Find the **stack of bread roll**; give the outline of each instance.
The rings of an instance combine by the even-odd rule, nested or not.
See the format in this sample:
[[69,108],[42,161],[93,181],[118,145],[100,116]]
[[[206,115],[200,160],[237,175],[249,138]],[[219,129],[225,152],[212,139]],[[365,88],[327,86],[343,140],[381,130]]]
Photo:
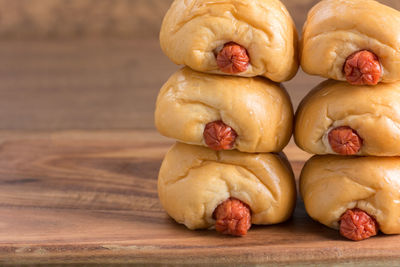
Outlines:
[[238,236],[245,235],[252,224],[275,224],[290,218],[295,205],[296,189],[292,170],[284,154],[280,151],[287,145],[292,133],[293,111],[290,99],[283,86],[277,83],[291,79],[298,70],[297,49],[297,35],[292,19],[283,4],[277,0],[175,0],[164,18],[160,35],[161,46],[164,52],[174,63],[187,66],[174,73],[161,89],[157,99],[154,123],[161,134],[179,141],[167,153],[160,169],[158,184],[159,199],[167,212],[173,219],[191,229],[215,229],[220,233]]
[[303,29],[303,36],[301,44],[301,66],[305,72],[332,79],[320,84],[309,93],[300,105],[296,115],[295,140],[298,146],[309,153],[316,154],[306,164],[300,177],[300,190],[308,213],[312,218],[329,227],[340,230],[341,235],[353,240],[361,240],[377,234],[379,230],[386,234],[400,234],[400,64],[400,12],[372,0],[322,0],[310,11]]

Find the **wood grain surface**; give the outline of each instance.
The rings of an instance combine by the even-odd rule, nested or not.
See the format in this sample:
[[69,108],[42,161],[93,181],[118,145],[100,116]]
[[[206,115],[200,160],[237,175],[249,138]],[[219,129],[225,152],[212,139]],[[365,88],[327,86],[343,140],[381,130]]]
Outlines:
[[[232,238],[219,235],[212,231],[190,231],[170,219],[162,209],[157,198],[156,185],[157,174],[163,157],[174,141],[161,137],[155,130],[153,120],[154,105],[159,88],[178,67],[171,63],[161,52],[157,38],[162,17],[172,0],[0,0],[0,237],[0,265],[43,264],[137,264],[162,265],[166,264],[219,265],[326,265],[398,265],[400,258],[400,237],[381,235],[362,242],[352,242],[342,239],[337,232],[312,221],[306,214],[300,198],[293,218],[282,224],[267,227],[255,226],[245,238]],[[310,89],[323,79],[299,72],[295,78],[285,84],[295,107]],[[300,30],[308,10],[317,0],[285,0]],[[285,150],[290,160],[297,177],[304,162],[309,156],[291,143]],[[383,1],[400,9],[399,0]]]
[[[312,221],[306,214],[300,200],[293,218],[284,223],[272,226],[253,226],[247,236],[242,238],[225,237],[208,230],[190,231],[175,222],[166,215],[159,203],[156,190],[156,177],[163,155],[173,142],[150,130],[132,130],[128,131],[75,131],[23,133],[15,132],[4,132],[0,134],[0,214],[0,263],[74,263],[199,264],[256,264],[260,263],[289,264],[323,264],[361,262],[368,263],[390,263],[400,259],[400,238],[396,236],[378,236],[362,242],[353,242],[342,239],[337,232]],[[292,165],[297,176],[307,155],[298,151],[292,143],[285,151],[291,158]]]

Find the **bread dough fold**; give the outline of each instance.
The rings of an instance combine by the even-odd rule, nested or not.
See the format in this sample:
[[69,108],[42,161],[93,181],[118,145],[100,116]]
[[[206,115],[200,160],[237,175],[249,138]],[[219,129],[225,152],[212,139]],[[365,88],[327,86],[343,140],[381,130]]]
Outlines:
[[301,149],[313,154],[336,154],[332,149],[329,142],[328,135],[331,130],[340,126],[348,126],[355,130],[362,139],[363,144],[357,155],[392,156],[400,156],[400,82],[392,83],[381,83],[375,86],[352,86],[345,82],[341,82],[329,80],[320,84],[307,95],[300,104],[296,114],[296,118],[294,135],[296,143]]
[[211,75],[193,71],[186,67],[175,73],[163,86],[158,96],[155,114],[155,125],[161,134],[186,143],[206,146],[203,136],[204,129],[208,123],[220,120],[234,129],[238,135],[233,148],[245,152],[279,152],[286,146],[290,139],[292,133],[293,115],[292,105],[289,97],[283,86],[269,81],[261,77],[249,78],[215,75]]
[[301,63],[302,68],[306,73],[342,81],[346,81],[345,75],[343,71],[343,67],[347,58],[354,53],[361,50],[369,50],[378,56],[383,69],[381,81],[387,83],[395,82],[400,80],[400,12],[396,10],[372,0],[323,0],[313,7],[308,14],[307,20],[303,28],[303,35],[300,47]]
[[296,197],[296,188],[293,173],[286,157],[282,154],[251,154],[234,151],[225,151],[217,152],[203,147],[184,144],[178,142],[168,152],[161,166],[158,181],[158,193],[162,205],[169,215],[179,223],[183,224],[190,229],[209,228],[214,225],[215,221],[212,216],[216,207],[230,197],[236,198],[247,204],[251,210],[251,220],[253,224],[273,224],[285,221],[291,216],[295,205]]
[[295,26],[290,15],[284,5],[277,0],[174,0],[163,21],[160,34],[160,41],[163,52],[175,63],[186,65],[198,71],[217,74],[226,74],[218,68],[216,56],[225,44],[231,42],[237,43],[245,48],[250,58],[250,63],[246,71],[236,74],[241,76],[250,77],[262,75],[276,82],[290,80],[297,72],[299,63],[298,62],[297,48],[298,38]]
[[400,234],[400,158],[396,157],[345,157],[330,155],[325,156],[314,156],[307,162],[302,171],[300,179],[300,190],[305,206],[307,213],[314,219],[331,228],[338,229],[341,215],[349,209],[358,208],[364,211],[377,220],[380,230],[386,234]]

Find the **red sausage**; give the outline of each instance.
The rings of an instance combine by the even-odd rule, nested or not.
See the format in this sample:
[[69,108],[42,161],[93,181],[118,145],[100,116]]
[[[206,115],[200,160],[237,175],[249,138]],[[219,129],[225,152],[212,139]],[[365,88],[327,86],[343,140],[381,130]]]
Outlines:
[[359,152],[362,146],[363,141],[356,131],[351,128],[347,126],[341,126],[331,130],[328,135],[328,139],[331,147],[333,151],[341,155],[353,155]]
[[248,230],[251,226],[251,211],[248,205],[235,198],[229,198],[218,206],[213,213],[213,217],[216,221],[215,228],[216,226],[216,231],[221,232],[219,233],[235,236],[242,236],[246,235]]
[[376,85],[379,81],[381,77],[382,73],[382,68],[378,56],[371,52],[366,50],[361,50],[349,56],[346,60],[344,67],[344,72],[347,80],[350,84],[355,85]]
[[341,216],[340,221],[340,234],[345,237],[351,240],[358,241],[363,240],[376,235],[379,229],[378,224],[375,219],[362,210],[357,208],[353,208],[355,209],[348,210]]
[[233,148],[237,135],[234,129],[227,125],[221,121],[213,121],[215,122],[208,123],[205,128],[203,133],[203,137],[205,142],[209,148],[219,151],[220,150],[228,150]]
[[228,42],[230,43],[225,44],[222,50],[218,53],[217,58],[217,64],[220,70],[225,73],[231,74],[235,74],[243,72],[247,69],[250,60],[246,49],[243,47],[233,42]]

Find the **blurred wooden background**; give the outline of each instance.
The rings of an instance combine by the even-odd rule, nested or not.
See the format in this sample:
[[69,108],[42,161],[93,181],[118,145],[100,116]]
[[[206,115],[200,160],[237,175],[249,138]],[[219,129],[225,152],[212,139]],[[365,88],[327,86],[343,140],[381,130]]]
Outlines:
[[[172,0],[0,0],[0,129],[32,130],[91,129],[154,129],[153,122],[154,104],[159,88],[178,67],[171,63],[159,48],[158,34],[162,19]],[[292,81],[285,84],[295,107],[308,91],[322,79],[316,77],[312,77],[300,72]],[[319,1],[315,0],[284,0],[300,31],[308,10]],[[400,9],[400,0],[384,0],[386,4]]]
[[[97,36],[103,37],[138,38],[157,38],[159,27],[162,19],[172,0],[0,0],[0,36],[7,38],[81,38]],[[319,0],[283,0],[293,17],[298,28],[301,29],[307,12]],[[382,0],[381,2],[400,9],[400,0]]]

